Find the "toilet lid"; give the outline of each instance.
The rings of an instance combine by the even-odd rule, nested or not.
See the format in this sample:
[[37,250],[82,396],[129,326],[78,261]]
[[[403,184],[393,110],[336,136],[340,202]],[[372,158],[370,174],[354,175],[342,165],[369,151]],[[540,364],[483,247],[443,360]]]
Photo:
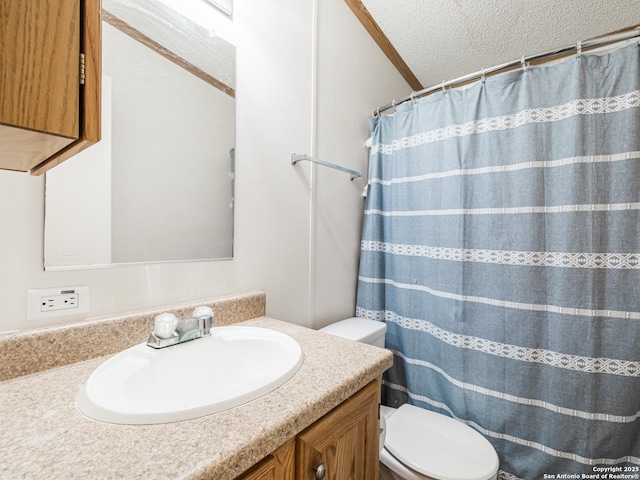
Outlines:
[[424,475],[442,480],[487,480],[495,477],[499,464],[498,456],[492,445],[478,432],[461,422],[446,416],[404,403],[393,415],[387,418],[385,448],[407,466]]
[[346,338],[364,343],[371,343],[376,340],[384,337],[387,328],[385,322],[371,320],[357,317],[352,317],[329,325],[319,330],[340,337]]

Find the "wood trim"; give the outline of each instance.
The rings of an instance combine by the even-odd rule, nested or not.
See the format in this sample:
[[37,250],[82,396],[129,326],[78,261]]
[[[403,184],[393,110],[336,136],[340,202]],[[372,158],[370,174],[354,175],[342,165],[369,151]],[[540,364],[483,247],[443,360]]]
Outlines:
[[592,38],[598,39],[596,38],[602,38],[607,36],[625,32],[633,30],[638,29],[640,28],[640,24],[636,24],[631,26],[630,26],[617,30],[601,35]]
[[235,99],[235,90],[221,81],[205,72],[149,37],[118,17],[104,9],[102,10],[103,20],[122,32],[151,49],[160,55],[204,81],[208,83]]
[[407,65],[368,11],[361,0],[344,0],[370,35],[414,91],[422,90],[423,86]]

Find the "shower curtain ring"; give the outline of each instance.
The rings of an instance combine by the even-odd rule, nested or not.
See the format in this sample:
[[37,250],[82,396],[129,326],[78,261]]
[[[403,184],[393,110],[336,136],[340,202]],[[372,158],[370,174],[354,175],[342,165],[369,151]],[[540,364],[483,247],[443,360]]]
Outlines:
[[395,98],[392,102],[392,107],[394,110],[395,113],[396,109],[396,100]]
[[445,94],[446,96],[447,93],[445,85],[446,82],[444,81],[442,81],[441,87],[443,94]]
[[416,100],[415,97],[416,92],[414,90],[410,95],[410,100],[413,106],[413,103],[414,105]]
[[576,53],[576,58],[579,62],[581,60],[582,52],[582,42],[580,41],[577,42],[576,50],[577,54]]
[[483,85],[486,81],[486,77],[485,70],[483,67],[481,70],[481,82]]
[[523,71],[527,71],[529,65],[526,61],[526,58],[524,54],[521,59],[521,66],[523,70]]

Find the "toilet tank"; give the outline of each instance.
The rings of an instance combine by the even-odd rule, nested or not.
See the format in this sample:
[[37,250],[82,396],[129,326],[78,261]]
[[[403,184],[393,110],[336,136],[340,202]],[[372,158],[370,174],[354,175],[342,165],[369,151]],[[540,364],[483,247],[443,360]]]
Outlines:
[[385,343],[386,324],[383,322],[356,317],[352,317],[329,325],[318,330],[333,335],[380,347],[384,347]]

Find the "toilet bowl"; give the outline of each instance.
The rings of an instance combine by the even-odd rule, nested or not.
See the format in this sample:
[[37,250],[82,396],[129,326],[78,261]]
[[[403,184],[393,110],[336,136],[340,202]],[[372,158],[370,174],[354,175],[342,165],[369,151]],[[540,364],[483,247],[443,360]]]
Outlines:
[[[497,454],[490,442],[474,429],[455,419],[408,404],[404,404],[397,409],[381,406],[381,421],[380,480],[496,480],[499,462]],[[349,339],[383,347],[386,325],[382,322],[353,317],[324,327],[320,331]]]

